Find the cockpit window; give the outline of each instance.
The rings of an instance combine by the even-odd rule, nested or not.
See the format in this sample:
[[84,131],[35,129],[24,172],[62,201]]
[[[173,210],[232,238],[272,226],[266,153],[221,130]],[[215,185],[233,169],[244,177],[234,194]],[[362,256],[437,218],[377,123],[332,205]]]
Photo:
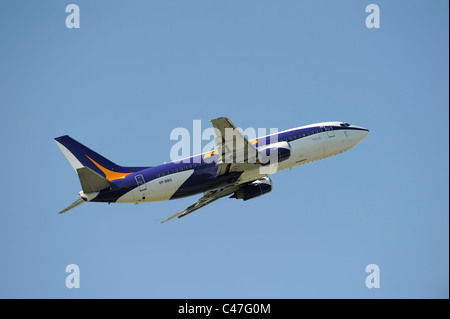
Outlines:
[[344,127],[348,127],[351,125],[349,123],[343,122],[345,123],[341,123],[340,126]]

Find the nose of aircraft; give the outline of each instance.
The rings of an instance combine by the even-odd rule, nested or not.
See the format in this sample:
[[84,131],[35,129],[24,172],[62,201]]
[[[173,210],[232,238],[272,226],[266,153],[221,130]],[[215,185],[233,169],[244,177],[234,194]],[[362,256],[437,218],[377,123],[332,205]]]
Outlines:
[[360,143],[363,140],[369,135],[369,130],[365,128],[361,127],[356,127],[355,125],[355,130],[353,130],[353,141],[355,144],[356,145]]

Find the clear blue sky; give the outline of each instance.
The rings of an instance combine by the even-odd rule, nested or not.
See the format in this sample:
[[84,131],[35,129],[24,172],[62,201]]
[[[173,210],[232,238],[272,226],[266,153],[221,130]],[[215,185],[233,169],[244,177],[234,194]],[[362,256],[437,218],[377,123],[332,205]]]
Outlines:
[[[449,80],[448,1],[131,1],[0,1],[0,69],[1,145],[0,284],[0,297],[27,297],[266,298],[449,298]],[[52,139],[66,133],[120,165],[155,165],[169,160],[171,130],[177,127],[191,128],[193,119],[201,120],[205,129],[210,119],[226,115],[239,127],[275,127],[281,130],[322,121],[345,121],[369,128],[372,134],[357,147],[341,155],[273,175],[274,190],[271,194],[245,202],[225,198],[187,217],[160,225],[160,221],[193,203],[198,197],[147,204],[86,204],[64,215],[55,214],[78,198],[80,186],[76,175]],[[365,6],[376,2],[381,9],[381,29],[365,28]],[[72,263],[80,265],[81,289],[66,289],[65,266]],[[365,266],[373,263],[379,265],[381,273],[380,289],[365,288]],[[81,29],[67,29],[65,8],[70,2],[80,5]]]

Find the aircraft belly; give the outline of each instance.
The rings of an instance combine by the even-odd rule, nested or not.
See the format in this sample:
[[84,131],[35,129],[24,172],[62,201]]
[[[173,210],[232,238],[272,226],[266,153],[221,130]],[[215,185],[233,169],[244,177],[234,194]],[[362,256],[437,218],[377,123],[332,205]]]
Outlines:
[[120,197],[116,200],[116,203],[131,203],[135,202],[134,197],[134,195],[136,188],[126,193]]
[[155,179],[147,183],[149,190],[148,201],[160,201],[169,200],[173,195],[186,181],[194,172],[194,170],[190,170],[172,174]]

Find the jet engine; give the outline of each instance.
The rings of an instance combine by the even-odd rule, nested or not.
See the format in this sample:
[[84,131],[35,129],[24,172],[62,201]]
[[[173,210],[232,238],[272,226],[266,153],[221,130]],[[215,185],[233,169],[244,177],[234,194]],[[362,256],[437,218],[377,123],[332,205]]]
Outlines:
[[270,178],[266,177],[265,178],[258,180],[256,180],[253,182],[244,186],[234,193],[230,198],[242,199],[245,201],[262,195],[267,193],[271,191],[273,187]]
[[289,143],[285,141],[274,143],[273,144],[267,145],[259,149],[258,148],[258,153],[259,159],[262,165],[267,165],[272,163],[272,164],[276,161],[281,162],[288,159],[291,155],[291,147]]

